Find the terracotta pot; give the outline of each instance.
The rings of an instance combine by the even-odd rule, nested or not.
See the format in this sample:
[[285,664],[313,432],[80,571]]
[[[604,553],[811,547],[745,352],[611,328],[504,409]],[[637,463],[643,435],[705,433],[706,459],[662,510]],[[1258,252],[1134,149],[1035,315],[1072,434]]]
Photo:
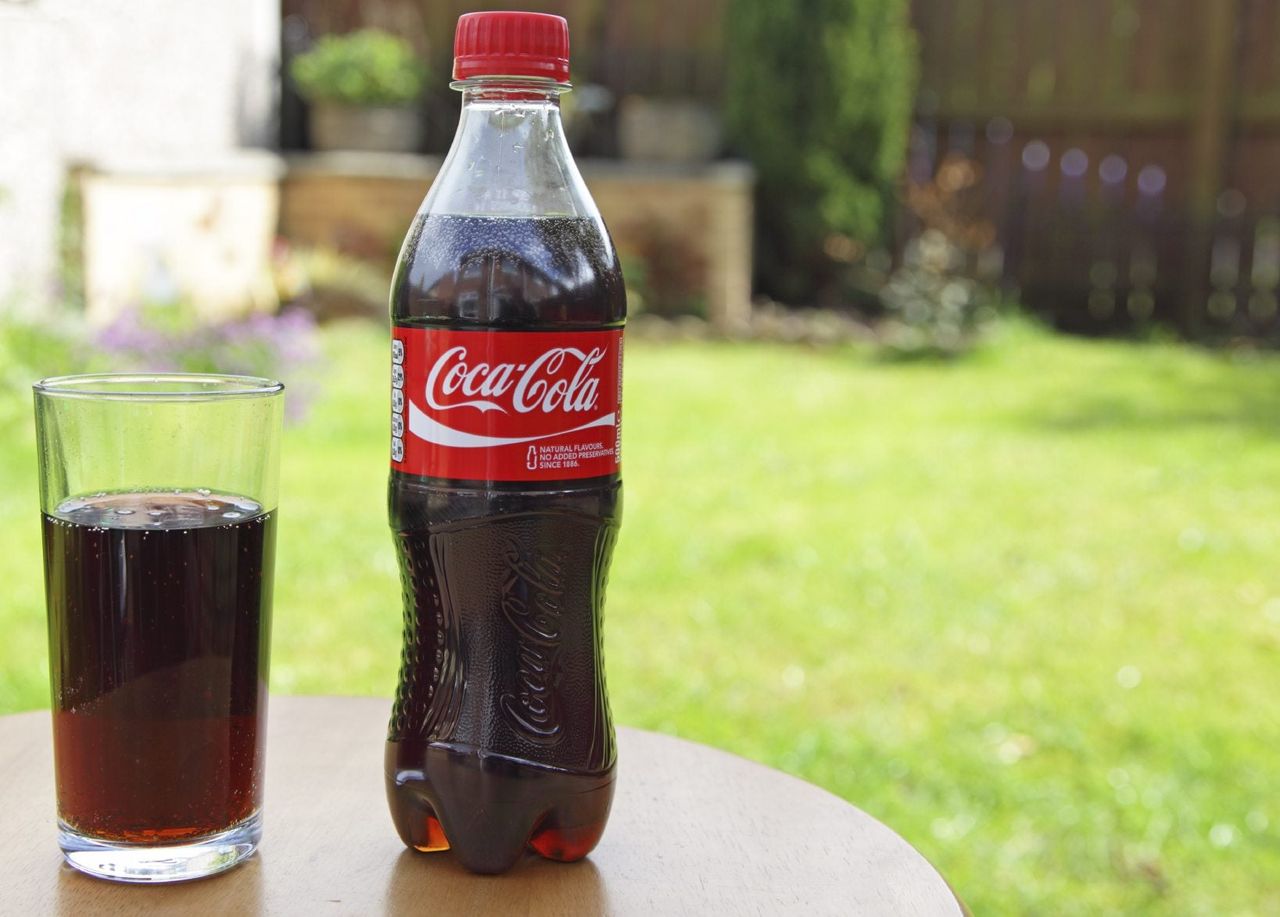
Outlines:
[[319,102],[311,104],[310,131],[313,147],[318,150],[349,150],[403,152],[415,152],[420,148],[423,138],[422,121],[418,108],[406,106],[353,106],[334,103]]

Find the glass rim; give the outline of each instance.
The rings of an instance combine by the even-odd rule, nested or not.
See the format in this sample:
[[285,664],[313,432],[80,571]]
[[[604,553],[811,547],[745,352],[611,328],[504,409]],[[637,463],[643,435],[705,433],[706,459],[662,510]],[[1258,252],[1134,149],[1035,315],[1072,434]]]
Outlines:
[[285,387],[283,383],[265,377],[231,374],[168,372],[136,373],[94,373],[48,377],[33,384],[33,390],[39,396],[93,400],[149,401],[160,402],[206,402],[242,398],[261,398],[281,394]]

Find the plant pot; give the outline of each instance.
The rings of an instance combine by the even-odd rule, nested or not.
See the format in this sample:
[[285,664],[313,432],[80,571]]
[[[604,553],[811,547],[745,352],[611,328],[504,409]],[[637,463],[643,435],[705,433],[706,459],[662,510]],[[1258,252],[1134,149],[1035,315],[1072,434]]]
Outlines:
[[346,150],[404,152],[417,152],[423,140],[422,122],[419,109],[407,106],[355,106],[324,102],[312,103],[310,111],[310,134],[313,147],[318,150]]
[[721,150],[721,127],[718,112],[706,105],[689,99],[665,99],[630,96],[623,100],[619,111],[618,136],[620,150],[625,159],[672,162],[705,162],[714,158]]

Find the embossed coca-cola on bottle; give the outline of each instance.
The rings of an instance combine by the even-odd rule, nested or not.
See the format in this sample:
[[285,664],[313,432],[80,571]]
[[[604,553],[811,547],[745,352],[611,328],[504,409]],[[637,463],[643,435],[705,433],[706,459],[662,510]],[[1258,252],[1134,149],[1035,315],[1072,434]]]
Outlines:
[[600,840],[611,807],[616,752],[602,661],[602,604],[621,507],[620,453],[622,356],[625,295],[614,246],[568,150],[560,116],[560,95],[568,90],[568,26],[560,16],[492,11],[466,15],[457,24],[453,86],[463,92],[462,115],[452,147],[405,240],[392,285],[392,463],[389,506],[404,584],[405,646],[386,754],[387,791],[396,827],[405,844],[423,851],[451,849],[470,870],[495,873],[508,869],[528,850],[556,860],[579,860]]

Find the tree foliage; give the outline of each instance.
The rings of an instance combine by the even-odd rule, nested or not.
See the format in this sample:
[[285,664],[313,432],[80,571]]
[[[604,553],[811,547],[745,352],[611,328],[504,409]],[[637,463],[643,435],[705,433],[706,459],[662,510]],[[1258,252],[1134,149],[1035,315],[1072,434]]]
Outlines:
[[838,264],[823,252],[833,238],[863,246],[882,240],[890,213],[892,191],[904,162],[916,75],[916,44],[907,20],[907,0],[733,0],[728,21],[728,119],[735,142],[754,163],[759,175],[759,281],[764,292],[791,302],[810,300],[829,291]]

